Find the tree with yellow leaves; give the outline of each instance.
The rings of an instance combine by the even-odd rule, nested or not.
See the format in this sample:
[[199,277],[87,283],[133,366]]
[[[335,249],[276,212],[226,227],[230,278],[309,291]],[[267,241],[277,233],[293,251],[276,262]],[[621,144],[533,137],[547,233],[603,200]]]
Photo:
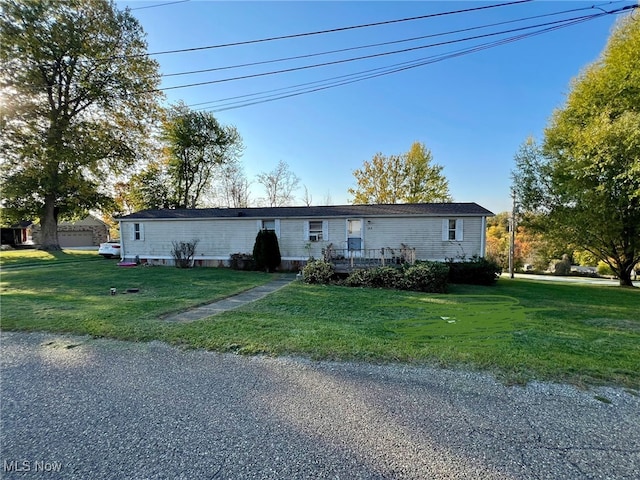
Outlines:
[[352,204],[386,204],[409,203],[452,202],[448,186],[448,181],[442,173],[443,166],[432,163],[432,154],[422,143],[414,142],[407,154],[386,156],[380,153],[376,154],[371,161],[365,161],[361,169],[357,169],[353,173],[357,183],[357,188],[350,188],[349,193],[353,195]]

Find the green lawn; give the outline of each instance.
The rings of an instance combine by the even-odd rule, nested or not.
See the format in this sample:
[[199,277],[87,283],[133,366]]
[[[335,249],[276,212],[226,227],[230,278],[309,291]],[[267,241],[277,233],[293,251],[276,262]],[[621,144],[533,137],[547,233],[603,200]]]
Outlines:
[[[3,330],[42,330],[104,336],[128,340],[161,340],[180,345],[249,354],[260,353],[272,355],[291,354],[320,359],[355,360],[381,362],[391,361],[458,366],[492,371],[506,382],[525,382],[532,379],[563,381],[579,384],[611,384],[640,389],[640,289],[501,279],[495,287],[453,286],[447,295],[327,286],[312,286],[296,282],[260,301],[211,318],[187,324],[173,324],[162,321],[159,316],[223,297],[268,281],[270,274],[204,268],[184,270],[167,267],[118,268],[115,261],[85,259],[64,264],[64,253],[59,260],[45,261],[48,268],[3,268],[1,324]],[[110,286],[124,292],[128,288],[140,288],[140,293],[109,296]]]
[[72,262],[76,261],[97,260],[102,259],[95,250],[67,250],[56,252],[49,252],[32,249],[27,249],[23,250],[12,250],[0,252],[0,267],[17,267],[43,265]]

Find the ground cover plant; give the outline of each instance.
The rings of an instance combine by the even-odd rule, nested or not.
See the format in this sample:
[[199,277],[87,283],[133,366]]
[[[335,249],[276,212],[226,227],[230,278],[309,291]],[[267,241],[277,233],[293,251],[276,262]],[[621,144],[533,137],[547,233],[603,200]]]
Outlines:
[[[197,305],[268,281],[273,276],[259,272],[240,272],[227,269],[197,268],[186,270],[164,267],[119,268],[114,261],[87,261],[40,268],[2,268],[2,329],[77,333],[139,341],[155,339],[189,347],[248,354],[301,355],[317,359],[425,363],[489,370],[507,382],[525,382],[532,379],[565,381],[577,384],[612,384],[640,389],[640,315],[640,289],[556,283],[519,279],[500,279],[495,286],[451,285],[447,295],[393,290],[293,283],[262,300],[223,314],[183,325],[163,321],[163,314]],[[139,287],[139,293],[108,295],[112,285],[119,291]]]

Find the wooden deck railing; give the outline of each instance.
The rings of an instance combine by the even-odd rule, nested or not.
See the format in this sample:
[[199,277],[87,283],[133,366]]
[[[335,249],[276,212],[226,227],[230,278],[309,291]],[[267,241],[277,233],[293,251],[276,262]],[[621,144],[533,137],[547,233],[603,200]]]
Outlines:
[[338,249],[330,245],[322,250],[324,260],[333,264],[337,271],[345,271],[360,268],[372,268],[380,266],[387,266],[400,265],[405,263],[414,264],[416,259],[416,255],[415,248],[410,248],[403,245],[399,248],[395,248],[386,247],[375,249],[364,249],[358,250]]

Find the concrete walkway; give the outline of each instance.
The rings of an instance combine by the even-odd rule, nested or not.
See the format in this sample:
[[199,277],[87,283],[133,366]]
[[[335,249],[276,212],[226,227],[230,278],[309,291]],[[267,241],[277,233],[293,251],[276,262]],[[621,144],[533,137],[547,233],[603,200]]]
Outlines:
[[266,284],[217,301],[164,317],[163,320],[171,322],[187,323],[195,321],[237,308],[263,298],[269,294],[276,291],[292,282],[296,278],[296,274],[281,274],[270,282]]

